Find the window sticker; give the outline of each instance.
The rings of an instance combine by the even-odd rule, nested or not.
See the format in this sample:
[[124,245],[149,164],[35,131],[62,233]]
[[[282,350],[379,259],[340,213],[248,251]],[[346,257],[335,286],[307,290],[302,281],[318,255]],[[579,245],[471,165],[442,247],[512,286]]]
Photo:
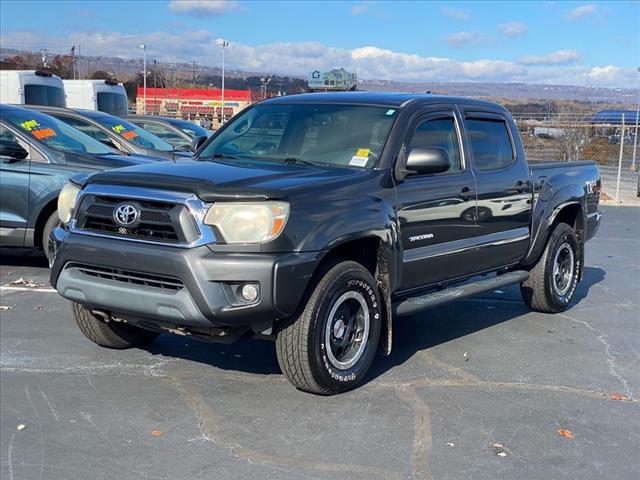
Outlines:
[[128,140],[131,140],[137,137],[139,135],[134,131],[127,131],[122,134],[122,137]]
[[32,135],[39,140],[42,140],[48,138],[53,137],[57,135],[55,131],[53,129],[49,128],[43,128],[45,129],[33,130],[31,131]]
[[385,115],[390,116],[394,114],[396,110],[394,109],[390,109],[386,111]]
[[356,156],[361,157],[368,157],[370,153],[370,149],[364,148],[359,148],[356,153]]
[[127,129],[123,126],[124,125],[119,124],[118,125],[114,125],[112,128],[113,131],[119,134],[123,134],[121,133]]
[[30,132],[31,131],[36,128],[40,128],[40,124],[35,120],[30,120],[19,123],[21,127],[25,130]]

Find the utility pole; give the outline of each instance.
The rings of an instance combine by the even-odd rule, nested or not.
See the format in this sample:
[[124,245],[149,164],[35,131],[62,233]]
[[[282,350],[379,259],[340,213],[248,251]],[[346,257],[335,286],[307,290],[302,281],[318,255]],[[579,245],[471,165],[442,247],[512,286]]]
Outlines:
[[146,105],[147,97],[147,82],[146,59],[146,45],[141,43],[140,47],[143,51],[143,115],[147,113]]
[[197,67],[197,60],[194,59],[192,63],[192,73],[193,89],[197,88],[196,87]]
[[[637,171],[636,158],[637,147],[638,139],[638,125],[640,113],[640,84],[639,87],[637,97],[637,102],[635,123],[634,134],[634,141],[632,159],[632,163],[630,169],[632,171]],[[637,67],[637,71],[640,72],[640,67]]]
[[222,115],[222,123],[225,124],[225,48],[229,46],[229,42],[225,41],[224,39],[220,39],[217,43],[222,47],[222,68],[221,89],[221,93]]

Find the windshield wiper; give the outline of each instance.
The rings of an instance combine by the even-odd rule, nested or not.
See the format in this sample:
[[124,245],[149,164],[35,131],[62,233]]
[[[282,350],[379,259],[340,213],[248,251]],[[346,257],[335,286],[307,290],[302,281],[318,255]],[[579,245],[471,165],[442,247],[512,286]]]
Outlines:
[[319,166],[329,166],[330,164],[328,163],[311,161],[295,157],[288,157],[284,159],[283,158],[283,163],[288,165],[293,164],[301,164]]
[[208,158],[210,159],[237,159],[238,157],[228,154],[226,154],[217,152],[215,153]]

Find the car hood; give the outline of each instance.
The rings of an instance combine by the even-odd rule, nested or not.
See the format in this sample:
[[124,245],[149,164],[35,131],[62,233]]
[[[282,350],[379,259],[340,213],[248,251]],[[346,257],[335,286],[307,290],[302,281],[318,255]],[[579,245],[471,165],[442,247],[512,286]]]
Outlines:
[[250,199],[285,198],[296,191],[315,187],[330,188],[329,184],[354,181],[357,177],[370,176],[373,171],[343,167],[325,167],[306,165],[285,165],[280,163],[241,161],[234,163],[218,161],[207,161],[185,160],[177,163],[167,162],[139,166],[94,174],[86,180],[84,184],[93,183],[125,185],[193,192],[205,201],[235,198]]

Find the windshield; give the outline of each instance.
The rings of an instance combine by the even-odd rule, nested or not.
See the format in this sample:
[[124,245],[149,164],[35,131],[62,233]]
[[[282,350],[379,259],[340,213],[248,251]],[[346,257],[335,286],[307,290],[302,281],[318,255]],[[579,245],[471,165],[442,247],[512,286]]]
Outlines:
[[258,104],[233,119],[205,148],[198,156],[204,160],[223,157],[237,158],[248,157],[253,159],[278,160],[289,162],[313,163],[364,168],[371,168],[375,166],[398,110],[386,107],[360,106],[337,104],[298,104],[278,105]]
[[176,119],[171,121],[173,125],[181,130],[192,138],[199,136],[210,136],[210,132],[199,126],[187,121]]
[[18,130],[23,132],[33,140],[55,150],[85,154],[105,155],[115,153],[112,149],[91,137],[55,118],[34,111],[24,110],[2,109],[2,118]]
[[131,123],[120,118],[109,115],[96,115],[91,117],[96,122],[111,130],[118,135],[126,140],[143,148],[164,151],[173,151],[173,146],[158,137]]
[[97,92],[97,104],[98,110],[113,115],[118,116],[127,115],[128,111],[128,104],[126,96],[118,93],[102,92]]
[[39,105],[59,107],[65,107],[66,105],[64,90],[61,88],[52,86],[36,84],[27,84],[24,86],[25,104]]

